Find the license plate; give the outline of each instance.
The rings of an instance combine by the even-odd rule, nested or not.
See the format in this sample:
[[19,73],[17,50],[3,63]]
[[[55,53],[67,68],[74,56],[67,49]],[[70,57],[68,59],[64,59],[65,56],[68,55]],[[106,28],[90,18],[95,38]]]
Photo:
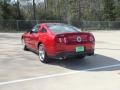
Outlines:
[[78,46],[80,47],[76,47],[76,52],[84,52],[84,46]]

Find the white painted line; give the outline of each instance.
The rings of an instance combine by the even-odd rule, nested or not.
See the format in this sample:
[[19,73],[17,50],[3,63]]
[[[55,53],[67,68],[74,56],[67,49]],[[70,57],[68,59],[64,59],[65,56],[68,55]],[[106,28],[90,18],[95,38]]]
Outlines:
[[0,83],[0,86],[5,85],[17,83],[28,81],[42,79],[50,78],[62,76],[73,74],[74,74],[84,71],[90,71],[102,69],[114,67],[120,66],[120,64],[114,64],[116,65],[112,65],[99,67],[89,69],[85,69],[80,71],[75,71],[63,73],[58,74],[48,75],[36,77],[24,79],[15,80],[11,81],[3,82]]
[[115,67],[120,66],[120,64],[114,64],[116,65],[111,65],[99,67],[88,69],[84,69],[87,71],[99,70],[102,69]]

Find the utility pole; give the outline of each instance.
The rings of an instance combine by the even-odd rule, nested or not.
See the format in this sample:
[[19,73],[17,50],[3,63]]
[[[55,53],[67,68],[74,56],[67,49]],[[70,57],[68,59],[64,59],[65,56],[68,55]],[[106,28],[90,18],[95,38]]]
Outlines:
[[45,10],[46,12],[47,8],[47,0],[44,0]]
[[19,0],[17,0],[17,19],[20,19],[20,5]]
[[33,0],[33,19],[36,20],[36,7],[35,0]]
[[4,3],[3,1],[4,4],[4,8],[6,5],[6,0],[4,0]]
[[69,1],[67,0],[65,0],[65,7],[66,19],[67,23],[70,24],[71,23],[70,18],[70,12],[69,5]]
[[80,22],[81,20],[81,9],[80,0],[78,0],[77,4],[78,2],[78,15],[79,13],[78,18]]

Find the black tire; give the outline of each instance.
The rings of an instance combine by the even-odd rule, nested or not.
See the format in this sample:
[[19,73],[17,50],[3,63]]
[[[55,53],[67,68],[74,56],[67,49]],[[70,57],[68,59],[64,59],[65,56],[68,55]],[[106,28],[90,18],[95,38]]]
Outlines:
[[78,55],[78,58],[83,59],[85,58],[85,55]]
[[23,46],[22,45],[23,50],[28,51],[28,49],[26,45],[25,46],[25,42],[24,39],[21,39],[22,44]]
[[46,52],[44,48],[44,46],[45,45],[41,44],[39,46],[39,53],[38,51],[39,55],[39,60],[44,63],[49,63],[49,59]]
[[95,54],[94,52],[90,53],[87,55],[91,56]]

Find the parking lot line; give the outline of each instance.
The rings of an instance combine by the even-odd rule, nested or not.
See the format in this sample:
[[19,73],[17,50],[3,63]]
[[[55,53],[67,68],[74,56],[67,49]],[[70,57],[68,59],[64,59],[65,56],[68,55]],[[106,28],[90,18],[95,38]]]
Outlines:
[[73,71],[64,73],[60,73],[56,74],[48,75],[36,77],[23,79],[16,80],[4,82],[0,82],[0,86],[5,85],[17,83],[28,81],[42,79],[50,78],[62,76],[73,74],[74,74],[85,71],[90,71],[104,69],[109,68],[116,67],[120,66],[120,64],[114,64],[116,65],[111,65],[98,67],[94,68],[86,69],[84,69],[80,71]]

